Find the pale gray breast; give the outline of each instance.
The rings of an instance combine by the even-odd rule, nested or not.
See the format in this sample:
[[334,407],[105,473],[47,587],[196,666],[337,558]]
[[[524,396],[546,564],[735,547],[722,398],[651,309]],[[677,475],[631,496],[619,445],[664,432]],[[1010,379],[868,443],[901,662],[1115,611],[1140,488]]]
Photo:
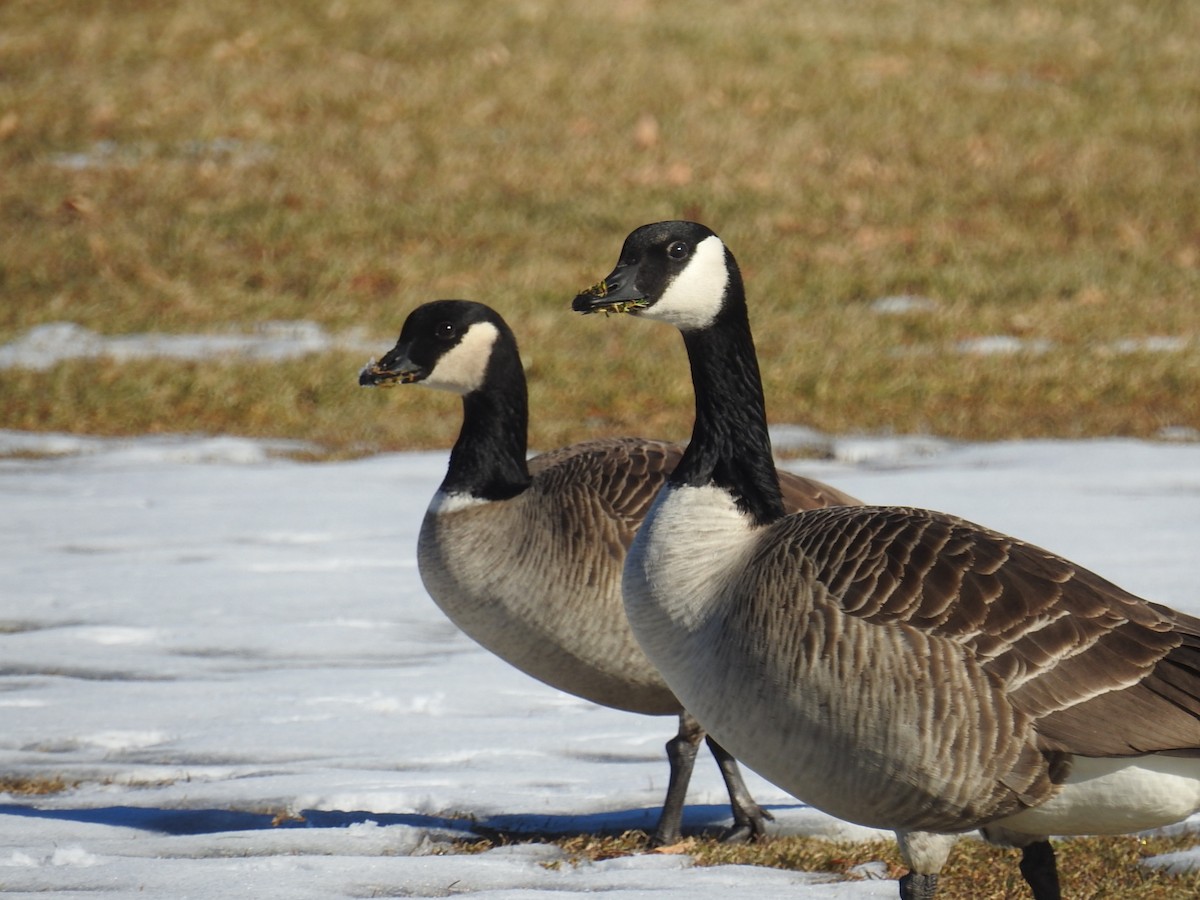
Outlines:
[[621,570],[629,541],[663,477],[670,454],[668,446],[609,441],[577,445],[532,460],[533,485],[512,500],[467,506],[447,513],[427,515],[417,549],[421,574],[430,595],[463,631],[508,662],[550,685],[604,705],[647,714],[678,714],[680,705],[635,641],[624,614],[620,591]]

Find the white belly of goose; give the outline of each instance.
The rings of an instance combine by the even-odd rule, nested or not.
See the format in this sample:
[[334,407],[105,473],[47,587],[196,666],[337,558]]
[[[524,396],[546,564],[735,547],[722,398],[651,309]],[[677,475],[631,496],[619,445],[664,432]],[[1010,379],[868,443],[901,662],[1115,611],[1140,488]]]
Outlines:
[[1151,755],[1132,758],[1074,758],[1071,772],[1058,794],[1043,804],[995,823],[1026,834],[1120,834],[1160,827],[1180,821],[1200,808],[1200,758]]

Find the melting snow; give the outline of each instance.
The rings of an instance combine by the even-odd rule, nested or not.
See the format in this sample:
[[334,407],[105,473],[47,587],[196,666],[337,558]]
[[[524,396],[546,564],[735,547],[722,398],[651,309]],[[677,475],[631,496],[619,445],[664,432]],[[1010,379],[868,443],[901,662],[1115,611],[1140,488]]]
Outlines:
[[[532,681],[480,649],[450,626],[423,592],[413,559],[418,523],[445,466],[445,453],[413,453],[320,465],[273,458],[268,445],[229,438],[104,440],[0,432],[0,452],[53,454],[0,458],[0,660],[0,768],[9,778],[66,779],[68,790],[39,796],[0,794],[0,880],[7,892],[89,893],[113,898],[267,896],[298,898],[473,895],[504,900],[601,895],[616,900],[690,900],[895,897],[895,883],[884,880],[832,883],[822,876],[738,866],[695,869],[688,856],[650,855],[577,866],[551,846],[509,847],[476,856],[435,855],[449,838],[482,829],[615,831],[652,826],[665,789],[664,744],[674,723],[601,709]],[[873,502],[923,505],[950,511],[1056,550],[1149,598],[1200,614],[1194,571],[1200,531],[1200,444],[1110,441],[961,444],[926,439],[825,438],[825,459],[793,465]],[[775,814],[777,832],[859,837],[873,833],[820,814],[751,774],[749,788]],[[691,828],[729,820],[717,767],[706,756],[697,765],[686,821]],[[1158,861],[1172,868],[1197,866],[1197,850]],[[860,869],[869,880],[881,870],[867,861]]]

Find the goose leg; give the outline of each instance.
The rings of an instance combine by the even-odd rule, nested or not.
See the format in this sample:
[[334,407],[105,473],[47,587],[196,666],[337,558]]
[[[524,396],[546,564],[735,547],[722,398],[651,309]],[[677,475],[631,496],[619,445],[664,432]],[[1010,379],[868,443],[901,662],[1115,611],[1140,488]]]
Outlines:
[[699,745],[704,733],[697,720],[685,711],[679,715],[679,732],[665,745],[670,768],[668,788],[658,823],[651,839],[654,846],[670,845],[680,841],[682,837],[681,827],[684,805]]
[[1059,883],[1054,850],[1048,840],[1034,841],[1022,848],[1022,858],[1020,864],[1020,871],[1032,890],[1034,900],[1061,900],[1061,892]]
[[897,831],[896,836],[901,856],[910,871],[898,881],[901,900],[933,900],[937,890],[938,876],[957,840],[957,836],[916,831],[908,832]]
[[1031,835],[1011,831],[994,824],[981,828],[984,839],[996,846],[1021,848],[1022,852],[1020,871],[1031,890],[1034,900],[1061,900],[1061,892],[1057,870],[1055,851],[1045,836]]
[[933,873],[921,874],[910,871],[899,880],[900,894],[901,900],[933,900],[936,892],[938,875]]
[[766,833],[765,822],[774,818],[771,813],[758,805],[744,784],[737,761],[709,735],[706,739],[709,747],[717,762],[728,791],[733,815],[733,826],[721,840],[727,843],[741,843],[763,837]]

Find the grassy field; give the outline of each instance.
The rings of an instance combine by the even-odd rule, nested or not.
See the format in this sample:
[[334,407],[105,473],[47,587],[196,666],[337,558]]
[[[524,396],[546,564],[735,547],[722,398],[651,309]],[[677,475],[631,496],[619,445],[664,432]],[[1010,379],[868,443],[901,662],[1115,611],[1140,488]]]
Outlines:
[[[1200,429],[1200,6],[1165,2],[940,2],[907,0],[658,4],[561,2],[399,4],[380,0],[165,4],[123,0],[93,4],[12,1],[0,10],[0,343],[42,322],[71,321],[103,333],[213,331],[275,320],[310,319],[332,330],[364,327],[386,351],[409,309],[433,297],[458,296],[490,302],[509,318],[521,339],[532,382],[535,448],[609,432],[685,437],[691,421],[690,392],[679,337],[663,326],[572,317],[569,299],[610,270],[626,232],[647,221],[690,216],[715,227],[735,251],[746,273],[773,419],[834,431],[928,432],[962,438],[1159,434],[1164,427]],[[457,429],[457,400],[425,391],[368,392],[354,386],[363,357],[339,352],[281,364],[69,361],[48,372],[0,370],[0,427],[114,434],[189,430],[305,438],[339,453],[449,445]],[[960,353],[960,341],[1005,334],[1027,342],[1015,355]],[[894,294],[932,299],[933,310],[881,315],[871,304]],[[1121,351],[1114,342],[1158,336],[1178,338],[1174,351]]]

